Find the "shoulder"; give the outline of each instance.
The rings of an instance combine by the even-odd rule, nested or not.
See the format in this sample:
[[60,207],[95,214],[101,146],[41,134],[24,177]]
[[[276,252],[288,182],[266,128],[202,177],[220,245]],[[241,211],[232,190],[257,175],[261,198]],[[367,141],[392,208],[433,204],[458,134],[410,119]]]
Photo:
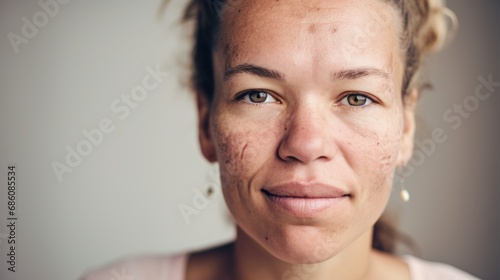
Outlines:
[[131,258],[116,262],[90,271],[84,274],[79,280],[102,280],[125,279],[155,279],[178,280],[184,279],[185,269],[187,258],[187,254],[179,254],[181,255],[163,256],[155,256]]
[[479,278],[473,276],[452,266],[446,264],[440,263],[431,262],[422,260],[412,256],[407,255],[402,257],[407,263],[409,267],[411,275],[411,280],[479,280]]

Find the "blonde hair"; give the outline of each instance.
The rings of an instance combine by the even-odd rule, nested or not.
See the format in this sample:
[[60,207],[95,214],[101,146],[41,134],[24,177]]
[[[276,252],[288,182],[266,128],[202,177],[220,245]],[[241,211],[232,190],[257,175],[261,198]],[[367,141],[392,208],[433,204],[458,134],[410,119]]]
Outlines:
[[458,27],[458,22],[453,12],[446,7],[443,0],[384,0],[398,10],[403,24],[401,34],[401,44],[405,58],[405,73],[403,81],[402,94],[405,95],[411,90],[418,89],[423,85],[419,78],[422,67],[422,63],[429,54],[440,50],[456,31]]

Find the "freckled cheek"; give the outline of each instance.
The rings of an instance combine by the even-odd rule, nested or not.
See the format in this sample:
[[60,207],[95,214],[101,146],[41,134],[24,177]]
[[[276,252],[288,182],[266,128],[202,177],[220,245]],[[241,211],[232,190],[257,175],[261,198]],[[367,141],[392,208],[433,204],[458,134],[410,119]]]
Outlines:
[[222,175],[226,176],[228,181],[238,180],[243,182],[247,181],[261,169],[275,156],[275,147],[278,140],[275,132],[268,130],[251,127],[251,126],[244,128],[235,124],[227,124],[214,127],[216,131],[215,143],[217,156]]
[[375,149],[377,153],[375,156],[375,160],[378,160],[373,164],[378,168],[380,176],[386,178],[391,175],[394,170],[397,161],[401,139],[399,133],[394,135],[386,136],[385,138],[381,138],[379,142],[378,149]]
[[382,131],[372,132],[369,137],[361,137],[358,139],[359,147],[364,147],[357,152],[357,163],[354,168],[357,175],[361,190],[370,192],[373,190],[381,191],[385,189],[389,189],[392,183],[392,174],[395,167],[396,161],[398,154],[401,137],[400,133],[396,130],[392,129]]
[[[259,175],[264,175],[267,169],[265,167],[272,159],[275,154],[273,147],[276,142],[276,133],[271,131],[266,131],[262,129],[254,129],[249,126],[244,128],[240,125],[232,123],[214,126],[216,151],[221,174],[221,180],[224,198],[229,209],[233,216],[238,222],[243,223],[249,216],[255,207],[254,203],[256,193],[255,184],[259,184]],[[252,187],[249,182],[253,183]]]

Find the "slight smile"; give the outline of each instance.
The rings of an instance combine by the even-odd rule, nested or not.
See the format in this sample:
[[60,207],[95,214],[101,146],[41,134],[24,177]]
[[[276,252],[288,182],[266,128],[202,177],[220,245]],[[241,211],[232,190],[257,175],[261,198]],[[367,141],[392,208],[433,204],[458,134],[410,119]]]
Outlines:
[[350,198],[351,194],[338,188],[329,185],[321,184],[305,184],[294,182],[261,188],[261,192],[266,196],[267,200],[271,207],[275,207],[286,212],[289,215],[302,218],[313,218],[330,209],[338,205],[342,202]]

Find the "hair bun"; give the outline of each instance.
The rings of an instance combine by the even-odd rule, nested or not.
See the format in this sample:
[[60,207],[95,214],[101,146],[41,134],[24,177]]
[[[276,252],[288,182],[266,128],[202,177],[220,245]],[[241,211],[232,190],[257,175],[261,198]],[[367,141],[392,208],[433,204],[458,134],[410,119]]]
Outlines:
[[417,35],[416,42],[418,42],[420,48],[423,54],[429,54],[440,50],[451,38],[455,33],[458,27],[458,21],[455,14],[449,9],[445,5],[443,0],[422,0],[420,5],[428,8],[427,16],[422,19],[423,20],[420,31]]

